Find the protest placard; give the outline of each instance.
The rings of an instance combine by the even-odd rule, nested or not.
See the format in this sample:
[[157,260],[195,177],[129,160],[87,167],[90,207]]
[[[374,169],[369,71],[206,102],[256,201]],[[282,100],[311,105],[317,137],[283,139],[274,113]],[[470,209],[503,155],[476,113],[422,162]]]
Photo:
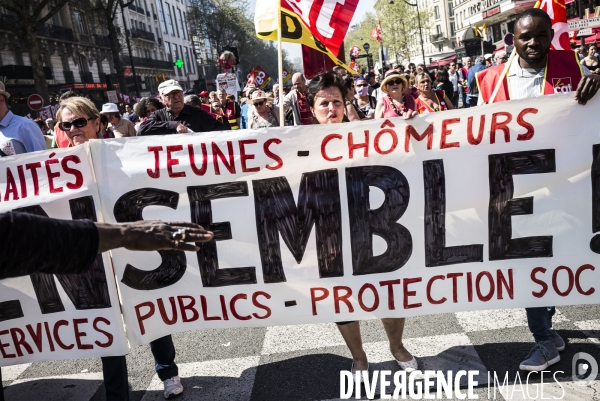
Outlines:
[[[108,254],[98,255],[92,267],[86,274],[54,275],[39,273],[30,276],[0,280],[0,366],[4,366],[37,361],[82,358],[126,354],[128,350],[113,272]],[[0,212],[17,211],[63,219],[85,219],[101,221],[99,209],[100,203],[88,153],[87,145],[71,148],[0,158]],[[72,245],[50,235],[46,240],[54,243],[63,252],[69,252]]]
[[[112,252],[129,340],[135,346],[174,332],[206,328],[316,323],[383,317],[397,317],[483,309],[587,303],[597,303],[600,274],[595,264],[600,245],[593,232],[600,231],[600,156],[598,118],[588,112],[600,106],[600,97],[581,107],[568,94],[426,115],[407,121],[397,118],[342,124],[98,141],[91,144],[103,215],[110,222],[153,219],[194,221],[215,232],[215,241],[202,245],[199,253],[169,252],[135,253],[120,249]],[[578,125],[575,133],[572,121],[593,122]]]

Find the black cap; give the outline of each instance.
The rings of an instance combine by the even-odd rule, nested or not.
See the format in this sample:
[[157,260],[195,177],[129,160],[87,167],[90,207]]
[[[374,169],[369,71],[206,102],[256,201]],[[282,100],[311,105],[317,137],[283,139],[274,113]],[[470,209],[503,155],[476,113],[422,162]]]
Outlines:
[[375,77],[375,73],[371,71],[369,72],[364,76],[367,78],[373,78]]
[[191,95],[195,94],[195,91],[193,89],[189,89],[187,91],[186,89],[183,93],[185,97],[187,95]]

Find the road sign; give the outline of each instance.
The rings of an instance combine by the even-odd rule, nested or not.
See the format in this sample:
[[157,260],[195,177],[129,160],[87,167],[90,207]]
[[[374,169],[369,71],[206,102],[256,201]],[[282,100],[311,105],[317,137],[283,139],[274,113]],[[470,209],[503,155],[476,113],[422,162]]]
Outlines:
[[34,111],[38,111],[42,109],[44,104],[44,100],[43,99],[40,95],[36,94],[33,94],[28,97],[27,102],[29,108]]
[[583,28],[585,29],[580,29],[577,34],[577,36],[586,36],[594,34],[592,28]]
[[512,46],[514,43],[514,34],[509,32],[505,35],[503,40],[506,46]]
[[590,18],[586,19],[582,19],[574,21],[572,21],[568,23],[570,31],[571,30],[586,28],[591,28],[600,26],[600,16],[598,17]]

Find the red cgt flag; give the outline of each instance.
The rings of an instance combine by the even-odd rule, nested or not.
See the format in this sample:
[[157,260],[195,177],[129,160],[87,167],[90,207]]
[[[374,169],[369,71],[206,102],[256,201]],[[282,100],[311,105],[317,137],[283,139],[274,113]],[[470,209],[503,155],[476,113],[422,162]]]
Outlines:
[[554,31],[554,37],[551,43],[551,49],[558,50],[571,50],[569,36],[568,22],[567,21],[565,0],[539,0],[534,7],[545,11],[550,17],[552,21],[552,28]]
[[298,16],[309,31],[317,40],[334,54],[338,54],[357,6],[359,0],[281,0],[281,8],[293,13]]
[[373,29],[371,36],[375,41],[380,42],[382,41],[382,36],[381,38],[382,32],[380,23],[378,20],[378,23]]

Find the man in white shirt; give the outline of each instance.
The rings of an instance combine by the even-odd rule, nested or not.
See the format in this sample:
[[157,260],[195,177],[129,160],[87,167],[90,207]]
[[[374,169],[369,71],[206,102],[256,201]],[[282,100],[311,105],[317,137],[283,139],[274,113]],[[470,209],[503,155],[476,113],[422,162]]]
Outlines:
[[37,124],[33,121],[24,117],[14,115],[8,108],[8,100],[11,96],[5,89],[4,83],[0,82],[0,146],[1,156],[10,156],[18,154],[42,150],[46,150],[46,143],[42,132]]
[[449,79],[453,86],[453,93],[452,102],[456,109],[458,108],[458,104],[460,96],[460,92],[462,88],[459,84],[465,79],[462,75],[462,71],[457,69],[457,65],[454,61],[449,64],[448,74],[449,72]]

